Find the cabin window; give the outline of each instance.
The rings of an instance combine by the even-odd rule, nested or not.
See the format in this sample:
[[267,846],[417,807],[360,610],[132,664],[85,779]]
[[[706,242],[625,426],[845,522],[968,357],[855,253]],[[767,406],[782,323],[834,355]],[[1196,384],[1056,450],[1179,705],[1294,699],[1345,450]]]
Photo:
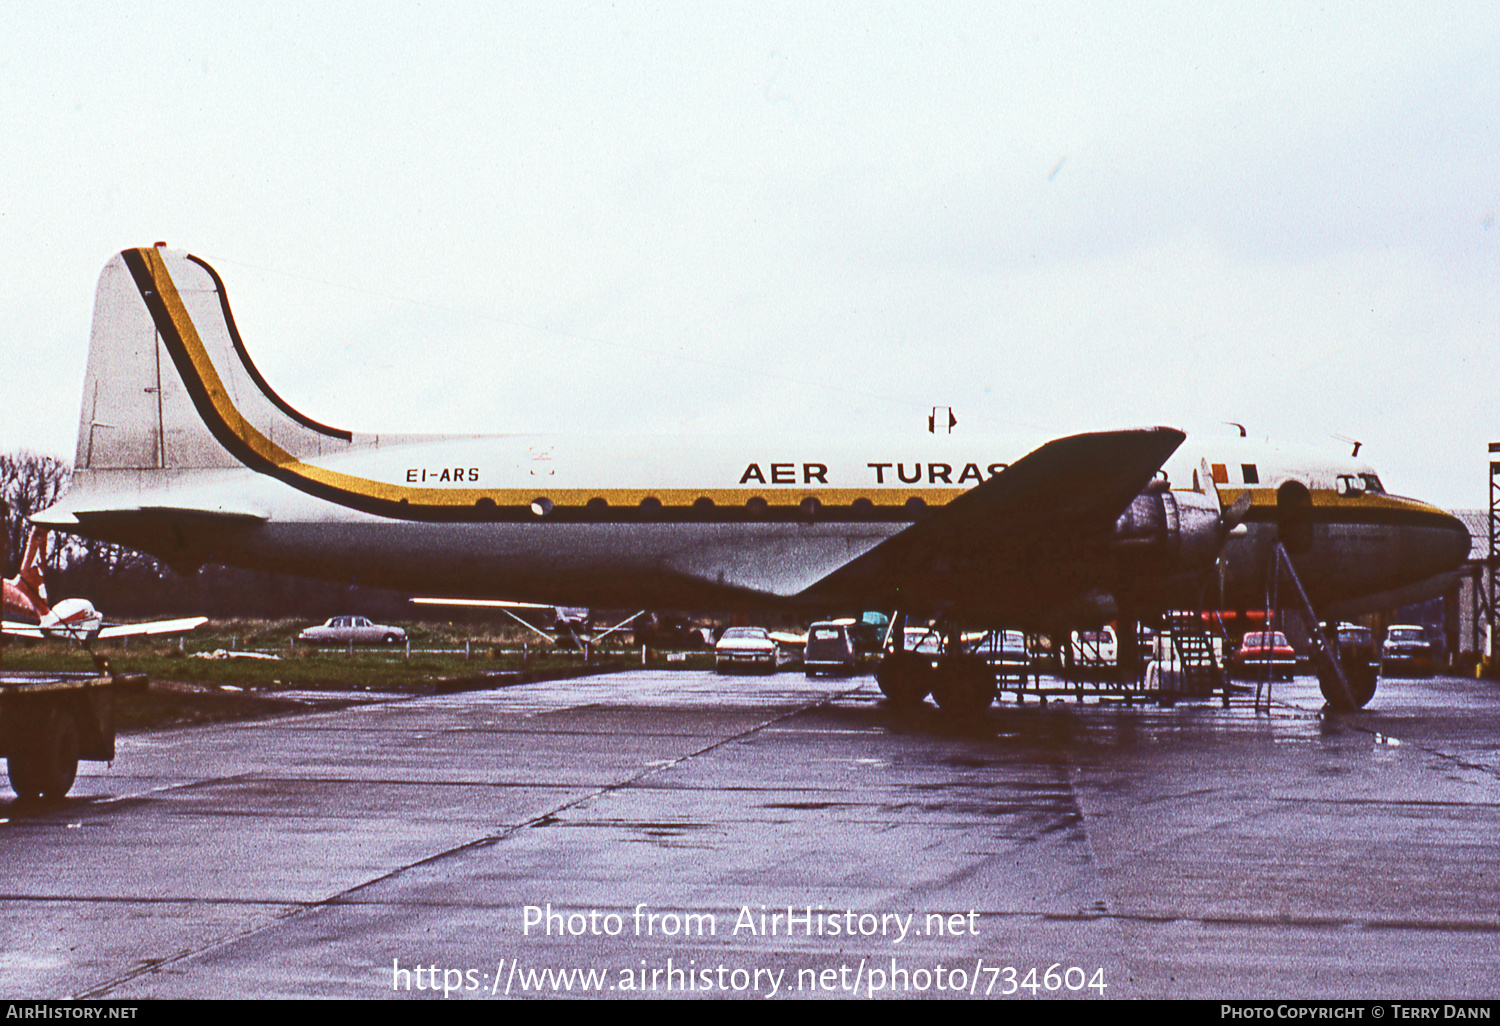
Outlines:
[[1217,484],[1227,484],[1229,479],[1226,465],[1216,463],[1211,465],[1211,472],[1212,480]]
[[1241,464],[1243,483],[1250,485],[1259,483],[1259,479],[1257,465],[1253,464]]

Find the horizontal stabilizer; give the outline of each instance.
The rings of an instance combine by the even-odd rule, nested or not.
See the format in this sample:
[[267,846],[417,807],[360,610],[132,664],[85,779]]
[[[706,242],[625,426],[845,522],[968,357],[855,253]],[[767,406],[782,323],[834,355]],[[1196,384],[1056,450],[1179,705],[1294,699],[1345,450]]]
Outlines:
[[226,525],[235,524],[247,525],[266,521],[270,518],[263,512],[219,506],[200,507],[163,506],[159,505],[138,506],[79,507],[65,510],[60,506],[35,514],[30,518],[33,523],[54,527],[68,527],[85,521],[99,523],[108,520],[127,520],[143,518],[158,520],[186,518],[203,522],[219,522]]

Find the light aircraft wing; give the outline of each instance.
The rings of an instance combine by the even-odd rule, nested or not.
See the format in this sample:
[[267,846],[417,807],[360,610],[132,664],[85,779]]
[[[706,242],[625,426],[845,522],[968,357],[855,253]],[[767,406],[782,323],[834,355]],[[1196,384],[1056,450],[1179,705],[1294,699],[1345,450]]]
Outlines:
[[130,636],[180,633],[192,630],[207,622],[208,617],[190,617],[167,620],[106,626],[94,634],[77,625],[42,626],[11,621],[3,621],[3,633],[15,636],[39,639],[54,637],[94,638],[105,639]]
[[437,597],[415,597],[410,600],[413,604],[438,605],[445,605],[463,607],[514,609],[556,609],[549,604],[493,599],[480,599]]
[[1099,586],[1109,556],[1108,543],[1115,520],[1144,488],[1186,436],[1176,429],[1159,427],[1071,436],[1048,442],[1016,463],[822,579],[800,597],[836,599],[853,593],[882,598],[889,607],[913,610],[959,607],[994,616],[1032,619],[1041,609],[1059,607]]
[[103,639],[129,636],[180,633],[195,629],[208,621],[207,617],[201,616],[139,623],[111,625],[101,628],[96,637]]

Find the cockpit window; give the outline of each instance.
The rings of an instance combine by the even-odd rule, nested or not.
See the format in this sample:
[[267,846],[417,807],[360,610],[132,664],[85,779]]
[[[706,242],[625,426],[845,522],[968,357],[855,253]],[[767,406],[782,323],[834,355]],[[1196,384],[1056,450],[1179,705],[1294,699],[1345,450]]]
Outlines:
[[1259,484],[1258,469],[1256,464],[1242,464],[1243,483],[1248,484]]
[[1385,491],[1377,475],[1373,474],[1362,474],[1361,477],[1367,490],[1372,493],[1384,495]]
[[1336,481],[1336,491],[1341,496],[1360,496],[1366,491],[1366,480],[1371,474],[1364,477],[1353,475],[1339,475]]

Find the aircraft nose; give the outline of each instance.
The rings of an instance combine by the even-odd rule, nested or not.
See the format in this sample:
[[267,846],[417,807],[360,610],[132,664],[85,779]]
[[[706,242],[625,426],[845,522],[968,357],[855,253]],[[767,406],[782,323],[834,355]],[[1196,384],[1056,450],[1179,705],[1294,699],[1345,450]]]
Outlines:
[[1471,542],[1469,531],[1460,519],[1435,507],[1428,507],[1421,512],[1416,530],[1403,531],[1404,561],[1410,571],[1411,580],[1424,579],[1450,573],[1459,568],[1469,557]]
[[1437,551],[1438,558],[1443,564],[1440,572],[1447,572],[1459,568],[1469,557],[1471,546],[1471,536],[1465,524],[1458,517],[1444,513],[1435,530],[1437,537],[1434,547]]

